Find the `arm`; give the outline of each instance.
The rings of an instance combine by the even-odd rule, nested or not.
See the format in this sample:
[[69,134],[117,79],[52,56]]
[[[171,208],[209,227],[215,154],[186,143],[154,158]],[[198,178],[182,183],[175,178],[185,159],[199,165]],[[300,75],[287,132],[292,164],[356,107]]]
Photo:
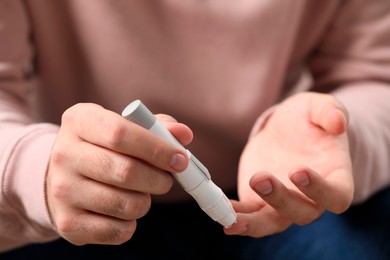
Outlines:
[[58,127],[48,124],[41,124],[35,123],[31,112],[32,108],[28,94],[34,89],[34,78],[29,76],[30,72],[26,69],[31,67],[31,61],[32,51],[29,40],[29,31],[27,18],[22,4],[18,1],[0,1],[0,22],[2,26],[0,32],[0,159],[0,251],[10,249],[34,241],[47,241],[58,237],[51,227],[49,216],[45,204],[44,179],[50,152]]
[[354,202],[357,203],[365,200],[374,193],[390,184],[390,116],[390,21],[390,2],[381,0],[371,1],[355,0],[357,1],[346,1],[337,18],[310,61],[311,70],[315,80],[314,90],[326,91],[328,89],[335,89],[330,93],[343,103],[349,113],[349,122],[348,131],[353,168],[353,172],[355,187]]

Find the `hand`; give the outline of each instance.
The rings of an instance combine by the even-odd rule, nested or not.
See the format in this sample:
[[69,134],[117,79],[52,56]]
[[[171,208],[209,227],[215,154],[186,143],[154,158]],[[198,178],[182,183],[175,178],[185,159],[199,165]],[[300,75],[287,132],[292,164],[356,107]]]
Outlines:
[[[178,172],[183,170],[187,167],[188,159],[185,152],[158,138],[145,129],[133,123],[119,115],[94,104],[79,104],[70,108],[63,114],[61,127],[53,147],[48,169],[46,190],[48,204],[51,218],[59,234],[73,244],[80,245],[89,243],[100,244],[120,244],[130,239],[135,231],[136,227],[136,220],[147,213],[151,204],[151,194],[156,195],[167,193],[173,184],[172,176],[167,172]],[[176,138],[184,145],[188,144],[192,139],[192,132],[185,126],[178,123],[169,116],[160,116],[160,119]]]
[[351,161],[346,131],[348,115],[344,107],[330,95],[314,93],[301,93],[287,99],[275,108],[274,112],[268,119],[262,129],[252,136],[245,148],[241,157],[238,175],[238,189],[239,201],[233,201],[233,205],[238,213],[238,221],[233,227],[224,230],[226,234],[237,234],[255,237],[261,237],[284,231],[294,223],[300,225],[307,224],[317,219],[326,210],[336,213],[340,213],[346,210],[351,203],[354,189]]

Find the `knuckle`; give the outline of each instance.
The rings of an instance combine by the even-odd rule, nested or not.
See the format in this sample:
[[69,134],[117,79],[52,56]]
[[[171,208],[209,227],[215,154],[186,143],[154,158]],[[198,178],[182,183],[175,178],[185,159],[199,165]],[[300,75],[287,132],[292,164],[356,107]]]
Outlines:
[[[150,187],[157,187],[161,186],[163,189],[165,185],[161,185],[161,183],[165,183],[161,180],[163,179],[158,175],[160,174],[149,174],[149,176],[147,178],[147,182]],[[163,192],[162,190],[161,192]]]
[[115,179],[121,183],[125,184],[127,183],[131,183],[135,180],[136,176],[135,172],[136,172],[138,167],[136,162],[137,161],[128,159],[126,160],[117,160],[113,167],[113,172],[112,170]]
[[149,185],[152,187],[158,187],[155,190],[154,194],[156,195],[160,195],[168,193],[171,189],[173,185],[173,178],[171,174],[167,173],[163,173],[162,177],[156,174],[152,174],[148,179]]
[[59,165],[66,161],[67,155],[65,151],[61,149],[53,149],[50,156],[50,161],[51,161],[55,164]]
[[119,196],[112,194],[107,194],[103,197],[95,198],[98,200],[95,202],[101,204],[97,206],[103,214],[123,219],[128,220],[134,220],[144,216],[149,210],[151,205],[151,199],[149,195],[140,193],[132,193],[129,198],[125,199],[121,196]]
[[156,143],[153,147],[151,153],[151,157],[153,161],[159,161],[163,158],[165,158],[162,155],[166,154],[164,150],[164,148],[162,144]]
[[50,186],[48,186],[48,192],[50,192],[54,198],[59,199],[68,198],[70,193],[71,193],[71,187],[65,182],[58,180],[53,180],[53,178],[50,182]]
[[78,219],[77,217],[73,217],[69,215],[61,215],[63,216],[58,216],[56,222],[56,227],[58,231],[61,235],[62,236],[66,238],[68,237],[72,237],[75,231],[76,232],[78,228],[77,227],[76,228]]
[[124,215],[126,202],[118,196],[116,196],[111,194],[107,194],[104,196],[99,196],[96,198],[96,202],[95,202],[97,206],[104,215],[107,215],[115,217],[121,217]]
[[110,173],[109,177],[115,176],[116,172],[115,170],[116,160],[115,156],[111,154],[104,151],[94,152],[86,151],[79,160],[79,164],[80,172],[87,173],[90,175],[101,176],[101,178],[108,178],[107,173]]
[[102,236],[103,240],[104,238],[107,243],[107,241],[111,244],[115,245],[119,245],[131,239],[135,232],[137,224],[136,220],[132,220],[127,222],[124,226],[119,229],[111,229],[111,233],[110,235],[109,233],[107,237]]
[[62,164],[66,161],[67,161],[68,156],[66,151],[65,149],[61,149],[56,146],[57,147],[54,147],[50,155],[50,161],[55,164],[57,165],[61,165]]
[[[121,218],[125,218],[130,220],[135,218],[129,214],[129,212],[133,213],[128,209],[129,200],[126,200],[119,197],[115,197],[107,201],[106,207],[108,206],[107,210],[105,210],[107,215],[115,216],[116,217]],[[135,211],[137,209],[134,205],[135,209],[131,209]]]
[[129,199],[125,201],[123,209],[126,215],[131,219],[137,219],[142,217],[146,215],[146,214],[149,210],[151,206],[151,200],[150,195],[146,194],[138,194],[141,195],[140,198],[134,199]]
[[65,110],[61,117],[62,123],[70,123],[74,122],[74,119],[77,119],[80,114],[80,110],[81,111],[85,110],[87,105],[83,103],[79,103],[72,106]]
[[107,131],[105,131],[105,137],[110,147],[118,147],[123,141],[124,137],[126,133],[126,129],[123,125],[116,122],[112,122],[107,124]]
[[93,233],[93,238],[97,244],[119,244],[123,242],[124,242],[122,238],[123,236],[123,231],[120,229],[109,223],[108,223],[103,227],[97,228],[93,228],[92,235]]
[[173,179],[172,175],[167,172],[155,169],[146,168],[144,169],[141,162],[136,159],[132,159],[127,157],[127,158],[118,159],[114,162],[111,162],[112,166],[110,168],[114,181],[124,187],[134,187],[135,183],[140,183],[140,178],[144,178],[142,182],[146,184],[152,194],[159,195],[169,192],[173,185]]
[[99,212],[100,213],[104,215],[115,217],[122,217],[124,214],[125,200],[121,199],[121,197],[114,192],[110,192],[106,191],[94,195],[90,202],[91,207],[93,207],[93,211]]
[[64,125],[64,123],[68,123],[72,122],[73,119],[75,114],[73,111],[74,111],[74,107],[71,107],[66,110],[65,110],[63,114],[62,113],[61,121]]
[[100,244],[104,244],[119,245],[127,241],[132,237],[135,232],[136,228],[136,220],[132,220],[125,223],[126,224],[110,221],[106,222],[105,225],[95,225],[89,226],[90,230],[89,231],[92,236],[93,243]]
[[[127,221],[126,223],[113,221],[107,221],[103,223],[105,224],[99,223],[84,222],[78,219],[83,219],[82,216],[75,215],[71,216],[67,215],[60,218],[56,221],[56,225],[58,233],[73,244],[79,246],[84,245],[88,243],[103,244],[107,244],[118,245],[123,243],[129,240],[133,235],[136,229],[136,220]],[[79,237],[81,233],[85,234],[87,235]]]

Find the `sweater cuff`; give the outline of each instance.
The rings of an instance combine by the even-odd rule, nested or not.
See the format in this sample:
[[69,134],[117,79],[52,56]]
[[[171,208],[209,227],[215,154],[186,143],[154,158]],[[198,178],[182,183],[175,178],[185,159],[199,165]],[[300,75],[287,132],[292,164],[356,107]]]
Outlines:
[[36,238],[32,240],[43,241],[48,240],[58,236],[55,232],[49,216],[49,212],[46,201],[46,183],[45,183],[48,164],[52,147],[58,130],[57,126],[49,124],[36,124],[28,127],[28,131],[24,131],[24,135],[20,137],[18,141],[14,146],[10,154],[6,169],[4,190],[8,202],[18,213],[18,215],[31,225],[34,228],[28,232],[27,237]]

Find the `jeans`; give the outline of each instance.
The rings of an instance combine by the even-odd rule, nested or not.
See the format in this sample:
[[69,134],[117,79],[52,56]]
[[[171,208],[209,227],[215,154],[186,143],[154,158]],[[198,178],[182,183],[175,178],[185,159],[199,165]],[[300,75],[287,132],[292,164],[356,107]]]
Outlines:
[[285,232],[257,239],[248,237],[223,235],[222,227],[217,223],[212,221],[194,202],[174,205],[153,205],[150,212],[143,218],[138,221],[137,230],[131,240],[119,246],[97,245],[74,246],[62,239],[49,243],[31,245],[1,254],[0,259],[83,259],[183,259],[313,259],[317,260],[326,259],[390,259],[390,188],[377,194],[363,204],[351,207],[348,211],[340,215],[336,215],[326,212],[319,219],[312,223],[304,226],[292,226]]

